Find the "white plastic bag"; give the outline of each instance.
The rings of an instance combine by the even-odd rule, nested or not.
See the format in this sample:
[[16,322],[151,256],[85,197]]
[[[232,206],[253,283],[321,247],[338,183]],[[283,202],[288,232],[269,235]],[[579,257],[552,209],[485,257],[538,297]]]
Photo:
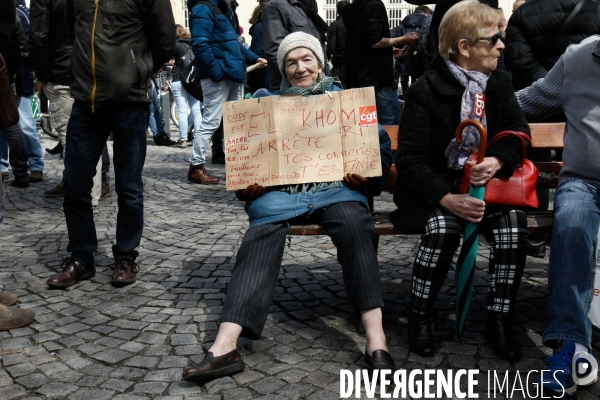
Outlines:
[[594,284],[593,297],[588,317],[591,321],[594,326],[600,328],[600,230],[598,233],[598,247],[596,253],[597,253],[595,265],[595,279]]

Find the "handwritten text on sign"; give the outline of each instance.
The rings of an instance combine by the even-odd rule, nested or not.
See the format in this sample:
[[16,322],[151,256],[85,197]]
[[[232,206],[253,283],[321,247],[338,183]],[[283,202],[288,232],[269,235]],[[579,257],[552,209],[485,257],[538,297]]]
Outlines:
[[244,189],[249,185],[256,183],[266,186],[342,180],[345,173],[357,173],[364,177],[382,176],[375,97],[373,88],[363,88],[305,97],[297,96],[274,96],[223,103],[227,185],[228,190]]

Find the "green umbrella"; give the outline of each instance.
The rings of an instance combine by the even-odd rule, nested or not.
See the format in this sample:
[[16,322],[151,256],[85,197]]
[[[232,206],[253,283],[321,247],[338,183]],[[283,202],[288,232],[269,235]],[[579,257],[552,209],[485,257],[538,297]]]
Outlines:
[[[460,338],[463,332],[464,325],[474,289],[474,275],[475,263],[478,246],[478,229],[479,225],[476,223],[468,222],[466,225],[462,247],[456,267],[456,305],[457,309],[456,320],[457,337]],[[485,151],[487,139],[487,132],[481,123],[471,118],[460,123],[456,130],[455,134],[457,143],[462,143],[462,132],[465,127],[469,126],[473,126],[479,131],[480,139],[477,164],[483,162],[485,155]],[[470,184],[469,196],[482,200],[484,199],[485,186],[481,186],[475,187]]]

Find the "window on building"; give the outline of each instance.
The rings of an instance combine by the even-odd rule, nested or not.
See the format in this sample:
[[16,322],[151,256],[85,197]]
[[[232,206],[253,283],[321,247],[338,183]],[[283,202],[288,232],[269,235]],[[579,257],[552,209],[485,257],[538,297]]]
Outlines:
[[326,21],[328,25],[336,19],[336,6],[337,0],[326,0],[324,5],[325,17],[325,21]]
[[185,3],[184,2],[183,9],[183,18],[184,26],[188,31],[190,30],[189,23],[189,16],[187,7]]
[[[415,6],[407,3],[403,0],[387,0],[386,8],[388,11],[389,25],[391,29],[397,26],[401,23],[402,19],[411,13],[414,12]],[[386,3],[386,0],[383,1]]]

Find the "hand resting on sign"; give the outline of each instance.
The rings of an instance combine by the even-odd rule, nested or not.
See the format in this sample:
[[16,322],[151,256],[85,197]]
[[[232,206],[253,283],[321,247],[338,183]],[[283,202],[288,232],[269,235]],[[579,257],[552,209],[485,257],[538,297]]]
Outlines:
[[248,199],[251,200],[255,199],[263,195],[265,191],[265,187],[262,186],[257,184],[252,184],[254,185],[249,185],[247,188],[242,191],[242,195]]
[[367,178],[365,178],[358,174],[352,174],[348,173],[343,179],[345,183],[353,189],[358,191],[362,191],[366,189],[368,185],[368,181]]

